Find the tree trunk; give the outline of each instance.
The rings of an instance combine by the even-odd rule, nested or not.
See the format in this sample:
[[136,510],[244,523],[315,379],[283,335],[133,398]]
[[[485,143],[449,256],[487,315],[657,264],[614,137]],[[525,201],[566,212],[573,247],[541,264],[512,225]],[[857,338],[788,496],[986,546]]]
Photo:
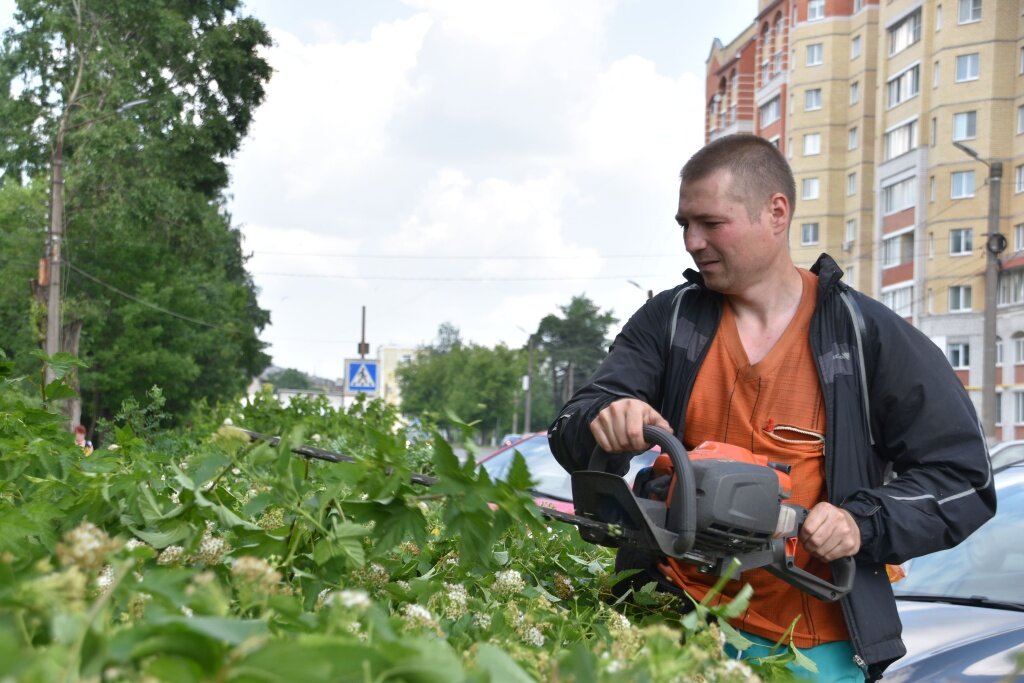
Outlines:
[[[73,430],[81,421],[81,408],[80,385],[78,368],[72,368],[66,382],[76,393],[76,397],[63,402],[62,411],[69,420],[69,430]],[[83,324],[82,320],[74,320],[68,324],[63,326],[61,338],[62,339],[61,350],[78,358],[80,336]]]

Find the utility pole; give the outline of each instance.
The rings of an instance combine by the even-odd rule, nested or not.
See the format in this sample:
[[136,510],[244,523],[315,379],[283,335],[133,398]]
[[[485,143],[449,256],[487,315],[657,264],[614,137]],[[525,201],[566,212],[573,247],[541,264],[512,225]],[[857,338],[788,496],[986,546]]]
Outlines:
[[534,349],[534,335],[530,334],[528,341],[528,371],[524,381],[525,387],[524,426],[524,433],[527,434],[531,433],[532,386],[533,384],[532,380]]
[[366,308],[365,304],[362,308],[362,311],[361,340],[358,345],[358,353],[360,358],[363,360],[369,351],[369,346],[366,340]]
[[982,403],[981,418],[983,431],[990,443],[995,441],[995,420],[997,409],[996,374],[996,333],[999,256],[1006,247],[1006,238],[1000,231],[1001,180],[1003,173],[1003,162],[997,160],[985,161],[971,147],[955,141],[954,146],[988,167],[989,171],[987,182],[989,190],[989,199],[985,245],[986,255],[982,356]]

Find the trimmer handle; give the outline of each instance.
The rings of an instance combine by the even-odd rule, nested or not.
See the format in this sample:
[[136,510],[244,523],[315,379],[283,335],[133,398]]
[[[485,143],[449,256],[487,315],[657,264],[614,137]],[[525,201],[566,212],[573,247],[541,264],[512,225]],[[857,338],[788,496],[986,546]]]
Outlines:
[[[666,521],[667,529],[677,534],[673,549],[680,556],[692,549],[695,541],[697,516],[696,505],[696,486],[695,477],[689,457],[681,442],[670,432],[662,428],[648,425],[643,428],[644,439],[649,443],[660,447],[661,451],[669,456],[675,471],[675,489],[670,493]],[[588,470],[606,472],[610,456],[598,446],[591,455]]]

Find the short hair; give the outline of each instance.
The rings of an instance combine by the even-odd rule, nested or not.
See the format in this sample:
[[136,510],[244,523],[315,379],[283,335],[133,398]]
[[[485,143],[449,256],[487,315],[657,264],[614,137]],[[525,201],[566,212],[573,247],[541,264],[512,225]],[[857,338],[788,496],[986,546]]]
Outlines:
[[779,192],[785,195],[789,201],[791,217],[795,210],[796,200],[796,190],[794,177],[788,163],[778,148],[772,142],[753,134],[742,133],[725,136],[712,141],[696,152],[684,165],[680,174],[683,184],[703,179],[720,170],[728,170],[733,179],[729,192],[745,206],[751,219],[755,219],[773,194]]
[[85,434],[87,430],[86,429],[83,425],[77,425],[74,430],[76,434]]

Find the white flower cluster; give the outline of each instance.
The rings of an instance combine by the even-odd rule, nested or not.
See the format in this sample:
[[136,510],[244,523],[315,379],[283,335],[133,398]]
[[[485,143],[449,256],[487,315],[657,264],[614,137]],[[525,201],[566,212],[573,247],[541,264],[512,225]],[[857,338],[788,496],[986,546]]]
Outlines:
[[437,631],[439,626],[436,620],[429,610],[417,604],[409,603],[404,606],[402,610],[402,614],[409,626],[415,628],[426,628]]
[[278,586],[282,578],[280,572],[276,571],[265,559],[252,556],[240,556],[233,562],[231,569],[231,574],[242,581],[261,591],[272,594],[277,592]]
[[103,566],[96,578],[96,585],[101,595],[104,594],[109,590],[113,583],[114,577],[114,567],[108,564]]
[[125,544],[125,550],[131,551],[141,547],[146,547],[146,543],[136,538],[133,538],[128,540]]
[[522,637],[524,642],[535,647],[543,647],[545,640],[545,638],[541,631],[536,627],[530,627],[523,633]]
[[475,616],[476,625],[482,630],[488,630],[491,625],[491,615],[488,613],[476,613]]
[[157,565],[175,565],[181,562],[184,557],[184,550],[182,546],[175,545],[171,545],[164,548],[157,557]]
[[212,565],[219,564],[223,555],[231,549],[227,541],[222,537],[213,535],[209,527],[205,532],[196,555],[195,559],[207,565]]
[[509,569],[510,570],[500,571],[495,574],[495,580],[492,586],[493,591],[502,597],[509,597],[521,591],[525,588],[525,583],[521,575],[517,570]]
[[64,542],[57,544],[56,552],[62,564],[66,566],[72,565],[77,566],[84,570],[98,569],[102,567],[105,562],[107,555],[118,547],[117,542],[112,540],[105,531],[88,521],[83,522],[63,536]]
[[608,624],[609,631],[613,634],[621,634],[630,630],[632,625],[628,618],[620,613],[612,611],[609,615]]
[[343,607],[351,609],[364,609],[370,606],[371,602],[370,596],[364,591],[360,590],[352,590],[346,589],[337,593],[337,599]]
[[461,584],[457,584],[445,583],[446,592],[444,604],[444,616],[449,619],[454,621],[466,614],[469,596],[465,587]]

